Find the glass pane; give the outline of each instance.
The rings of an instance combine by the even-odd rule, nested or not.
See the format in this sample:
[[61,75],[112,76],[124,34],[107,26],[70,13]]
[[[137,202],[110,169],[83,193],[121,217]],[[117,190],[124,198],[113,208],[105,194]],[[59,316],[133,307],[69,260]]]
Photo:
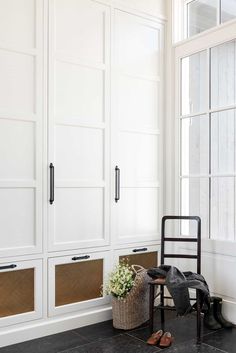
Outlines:
[[206,75],[207,58],[206,51],[203,51],[188,57],[182,59],[182,115],[187,115],[187,114],[203,112],[207,109],[207,73]]
[[209,120],[207,116],[200,116],[198,117],[182,119],[181,124],[182,128],[181,133],[182,133],[181,140],[182,146],[181,161],[182,171],[182,175],[201,174],[208,174],[209,170],[209,147]]
[[[207,238],[209,233],[208,229],[209,199],[209,178],[182,178],[181,197],[181,214],[187,216],[200,216],[202,223],[202,237]],[[196,236],[196,222],[190,222],[186,221],[182,223],[182,235],[189,236],[187,235]]]
[[236,111],[233,110],[226,111],[212,114],[211,125],[211,170],[213,174],[218,173],[235,173],[235,147],[236,143],[235,132],[235,121]]
[[156,267],[157,265],[158,256],[158,252],[148,252],[150,253],[135,254],[120,256],[119,259],[120,261],[124,260],[128,262],[131,265],[139,265],[144,267],[145,268]]
[[236,43],[234,40],[211,49],[211,104],[212,108],[223,107],[235,104],[236,100]]
[[0,317],[3,317],[20,314],[34,311],[34,268],[28,269],[14,271],[4,272],[0,273]]
[[234,19],[236,16],[236,1],[234,0],[221,0],[221,22],[225,22]]
[[55,305],[58,306],[89,300],[101,297],[101,287],[103,283],[103,259],[98,260],[84,261],[82,262],[70,264],[57,265],[55,269]]
[[217,10],[219,1],[217,0],[195,0],[193,1],[187,5],[188,9],[188,37],[190,37],[213,27],[217,25]]
[[234,231],[235,201],[235,179],[232,177],[223,177],[219,178],[212,178],[211,195],[211,239],[228,240],[234,240]]

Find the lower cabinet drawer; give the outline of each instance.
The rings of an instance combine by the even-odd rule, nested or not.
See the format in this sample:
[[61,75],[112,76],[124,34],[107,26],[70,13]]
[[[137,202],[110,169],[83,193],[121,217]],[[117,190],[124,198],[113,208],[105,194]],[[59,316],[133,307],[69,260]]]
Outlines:
[[23,322],[40,318],[42,317],[42,260],[34,260],[28,261],[6,263],[1,263],[0,266],[0,327]]
[[115,254],[116,262],[120,261],[124,261],[132,265],[134,264],[142,266],[145,268],[155,267],[158,266],[158,255],[160,250],[160,246],[137,246],[139,247],[134,247],[126,249],[120,249],[115,251]]
[[90,307],[104,304],[108,302],[108,298],[103,293],[103,283],[108,270],[109,260],[108,262],[109,255],[108,251],[101,253],[86,253],[73,255],[64,257],[50,258],[49,263],[49,315],[52,316],[84,309]]

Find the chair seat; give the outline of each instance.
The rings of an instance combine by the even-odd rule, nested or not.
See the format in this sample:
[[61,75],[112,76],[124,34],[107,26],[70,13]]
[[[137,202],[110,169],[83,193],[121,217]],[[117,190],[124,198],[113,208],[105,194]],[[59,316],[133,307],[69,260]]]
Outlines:
[[166,278],[158,278],[156,279],[151,281],[150,284],[157,285],[165,285],[166,283]]

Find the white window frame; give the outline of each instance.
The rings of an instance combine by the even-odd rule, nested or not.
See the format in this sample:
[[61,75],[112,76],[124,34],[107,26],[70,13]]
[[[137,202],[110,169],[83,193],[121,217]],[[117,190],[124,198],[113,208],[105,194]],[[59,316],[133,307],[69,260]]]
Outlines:
[[[196,0],[183,0],[184,14],[184,38],[191,38],[189,37],[188,36],[188,16],[187,5],[193,2],[198,1]],[[212,27],[214,28],[220,25],[221,23],[221,0],[218,0],[217,15],[217,22],[216,26]]]
[[[181,146],[180,133],[181,99],[181,62],[182,58],[192,55],[204,50],[208,50],[208,56],[210,48],[236,39],[236,20],[227,22],[219,27],[215,27],[196,36],[190,38],[174,46],[174,59],[175,81],[175,108],[174,106],[175,114],[175,154],[174,158],[175,162],[175,214],[181,214],[181,194],[180,183],[181,169],[180,171],[181,163]],[[203,239],[203,245],[204,251],[227,255],[235,256],[236,250],[236,242],[216,240],[214,239]],[[208,87],[206,91],[209,91]]]
[[173,43],[175,43],[191,39],[191,38],[196,37],[209,32],[214,31],[220,26],[225,26],[225,24],[232,23],[236,21],[236,18],[226,22],[221,23],[221,1],[223,0],[218,0],[219,4],[218,9],[217,20],[217,24],[216,26],[209,29],[193,36],[189,37],[187,35],[187,5],[192,2],[197,0],[172,0],[172,11],[173,33],[172,32],[173,39]]

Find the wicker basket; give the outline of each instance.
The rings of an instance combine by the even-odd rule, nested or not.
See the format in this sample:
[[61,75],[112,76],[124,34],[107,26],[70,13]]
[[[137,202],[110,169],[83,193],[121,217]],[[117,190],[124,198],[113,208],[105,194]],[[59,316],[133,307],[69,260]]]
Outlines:
[[122,329],[126,330],[135,328],[139,326],[145,322],[149,319],[149,300],[148,283],[150,280],[146,270],[142,267],[137,265],[133,265],[132,267],[136,275],[135,278],[135,282],[134,286],[126,297],[125,299],[119,299],[112,297],[113,322],[113,326],[118,329]]

